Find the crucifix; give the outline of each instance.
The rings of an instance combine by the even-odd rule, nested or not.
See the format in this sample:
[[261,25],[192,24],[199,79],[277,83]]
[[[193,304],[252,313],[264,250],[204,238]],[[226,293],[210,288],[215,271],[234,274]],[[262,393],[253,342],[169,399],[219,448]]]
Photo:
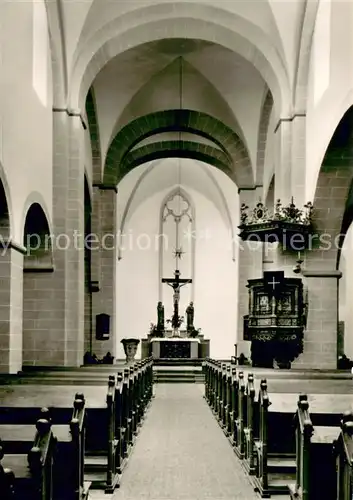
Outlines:
[[187,284],[192,283],[192,279],[186,279],[180,278],[180,272],[177,268],[174,273],[174,278],[162,278],[162,283],[165,283],[173,288],[174,293],[173,295],[174,313],[173,311],[172,326],[174,328],[178,328],[179,310],[180,288]]
[[272,285],[273,292],[275,289],[276,285],[278,285],[282,283],[278,281],[275,281],[275,279],[273,276],[272,281],[271,281],[267,284]]

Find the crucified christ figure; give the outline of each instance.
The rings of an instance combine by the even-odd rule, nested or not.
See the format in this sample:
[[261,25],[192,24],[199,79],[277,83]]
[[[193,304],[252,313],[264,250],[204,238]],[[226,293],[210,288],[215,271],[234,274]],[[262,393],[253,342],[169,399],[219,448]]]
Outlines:
[[173,311],[172,326],[173,328],[177,328],[179,325],[179,309],[180,291],[181,287],[187,284],[192,283],[192,279],[180,279],[180,270],[175,270],[174,274],[174,278],[162,278],[162,282],[167,284],[167,285],[172,287],[174,292],[173,295],[174,313]]

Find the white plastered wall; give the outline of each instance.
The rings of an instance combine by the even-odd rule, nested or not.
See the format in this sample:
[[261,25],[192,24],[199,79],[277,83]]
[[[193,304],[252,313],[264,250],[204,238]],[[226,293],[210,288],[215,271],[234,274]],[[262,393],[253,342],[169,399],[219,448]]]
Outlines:
[[[233,233],[238,220],[238,199],[236,186],[221,172],[208,166],[224,197],[222,201],[212,179],[203,171],[204,165],[192,160],[180,160],[184,165],[181,178],[181,186],[193,201],[196,213],[195,298],[195,326],[201,329],[205,337],[210,339],[210,355],[217,358],[229,358],[234,351],[234,344],[237,340],[237,290],[238,264],[237,259],[233,260],[232,233],[225,212],[224,199],[232,217]],[[177,178],[179,160],[173,159],[159,160],[154,169],[147,175],[135,193],[136,201],[131,203],[129,213],[124,225],[124,234],[129,234],[117,268],[117,323],[116,327],[118,344],[117,358],[123,358],[123,352],[120,340],[125,337],[145,338],[148,333],[150,322],[156,323],[156,309],[158,297],[159,254],[155,236],[159,231],[159,217],[161,204],[166,195],[177,185],[173,180]],[[122,213],[135,183],[148,165],[133,170],[119,185],[118,213]],[[150,236],[150,246],[144,250],[146,237],[143,238],[144,244],[140,246],[138,237],[143,234]],[[168,302],[172,303],[172,296],[165,293],[164,300],[166,310],[170,309]],[[184,316],[184,309],[179,313]],[[180,294],[186,293],[183,288]]]

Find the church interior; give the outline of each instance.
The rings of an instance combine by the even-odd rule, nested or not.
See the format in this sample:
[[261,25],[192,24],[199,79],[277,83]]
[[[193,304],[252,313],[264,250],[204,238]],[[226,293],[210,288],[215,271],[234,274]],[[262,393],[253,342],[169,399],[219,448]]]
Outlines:
[[0,498],[4,500],[206,500],[251,500],[274,497],[278,500],[353,500],[353,311],[350,300],[353,288],[353,0],[222,0],[214,4],[206,0],[28,0],[0,1]]

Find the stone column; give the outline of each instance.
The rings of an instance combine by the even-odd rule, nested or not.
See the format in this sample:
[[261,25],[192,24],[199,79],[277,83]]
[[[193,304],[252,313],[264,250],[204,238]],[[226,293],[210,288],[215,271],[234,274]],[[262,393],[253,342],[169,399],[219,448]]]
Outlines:
[[43,365],[56,365],[79,366],[83,360],[84,314],[84,247],[83,243],[84,231],[84,165],[83,128],[80,116],[69,116],[66,110],[57,110],[53,115],[53,257],[55,269],[51,276],[52,285],[51,292],[47,298],[47,304],[42,308],[52,310],[52,319],[51,327],[47,332],[47,345],[55,345],[55,349],[46,349],[37,363]]
[[[99,285],[99,291],[93,295],[93,319],[94,331],[92,347],[92,351],[101,359],[109,350],[114,357],[116,350],[116,285],[117,233],[116,223],[117,219],[116,208],[116,201],[117,189],[110,186],[101,185],[99,192],[99,203],[94,202],[94,206],[99,212],[99,223],[96,222],[95,228],[99,227],[100,233],[100,244],[99,255],[95,255],[94,259],[96,267],[95,272],[100,272]],[[107,313],[110,317],[110,335],[109,340],[100,341],[96,339],[96,314]]]
[[[239,263],[238,286],[238,317],[237,338],[238,354],[243,353],[248,357],[250,356],[251,342],[243,340],[243,317],[249,313],[249,294],[247,286],[248,280],[262,277],[262,266],[263,244],[259,242],[255,242],[241,241],[239,238],[239,250],[238,259]],[[248,206],[250,210],[255,207],[258,199],[258,192],[254,189],[239,189],[239,198],[240,206],[243,202]]]
[[338,295],[339,281],[341,274],[338,270],[326,270],[304,270],[303,272],[308,290],[308,296],[309,302],[307,328],[304,335],[304,352],[295,363],[295,367],[304,368],[337,369],[337,340],[338,318]]
[[302,273],[305,278],[308,289],[308,323],[304,339],[304,352],[299,361],[306,367],[314,366],[319,368],[334,369],[337,365],[338,313],[338,304],[339,280],[341,273],[337,270],[338,252],[342,222],[342,218],[352,178],[351,169],[345,158],[326,159],[321,169],[318,181],[314,203],[313,220],[315,232],[312,236],[310,248],[305,254]]
[[22,369],[22,318],[23,296],[23,248],[11,245],[7,248],[0,249],[0,276],[1,280],[0,301],[0,372],[14,374]]
[[84,139],[82,123],[80,116],[71,116],[69,122],[69,159],[67,172],[69,188],[67,195],[68,203],[66,226],[67,235],[73,241],[65,253],[66,267],[66,295],[65,299],[66,321],[66,365],[79,365],[83,363],[84,347],[84,282],[85,278],[84,265],[84,192]]

